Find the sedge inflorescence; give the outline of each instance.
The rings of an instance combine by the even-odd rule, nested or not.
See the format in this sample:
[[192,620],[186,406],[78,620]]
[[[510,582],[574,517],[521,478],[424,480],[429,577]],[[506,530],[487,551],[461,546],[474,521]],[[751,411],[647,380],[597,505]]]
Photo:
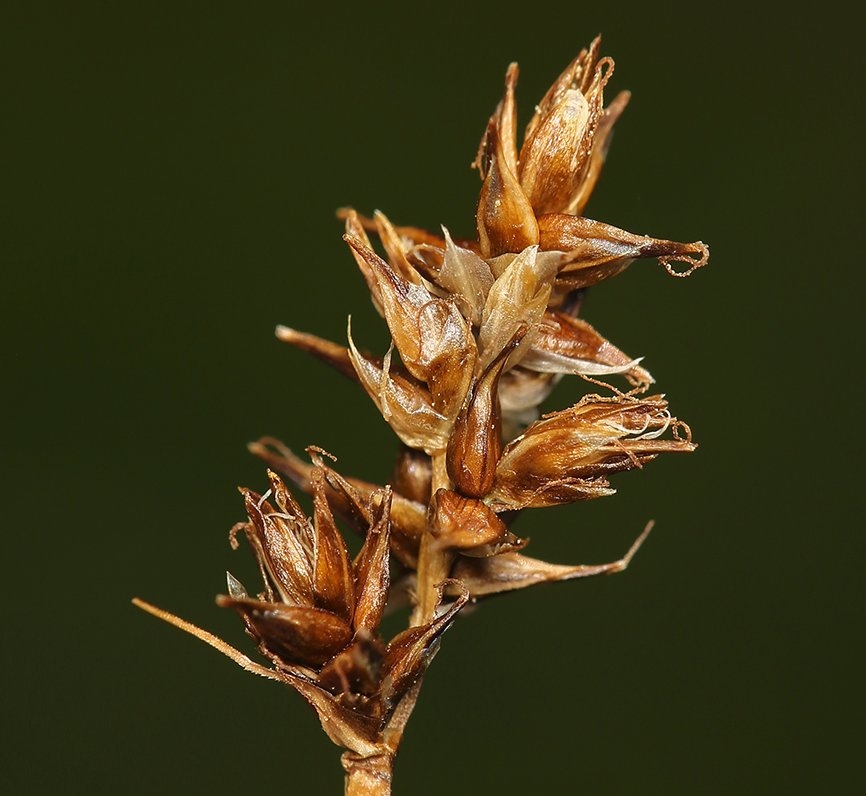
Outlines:
[[[663,452],[689,452],[695,448],[688,427],[672,415],[663,396],[649,393],[654,379],[639,361],[617,348],[578,314],[585,290],[619,274],[638,258],[655,258],[673,275],[685,276],[707,262],[708,247],[633,234],[582,215],[605,162],[613,128],[630,98],[622,91],[606,106],[603,93],[613,71],[613,60],[600,56],[598,38],[568,66],[542,98],[518,143],[515,98],[517,65],[507,69],[504,94],[489,121],[474,164],[482,179],[473,241],[394,224],[382,213],[367,217],[342,209],[346,241],[393,342],[387,351],[375,355],[357,346],[350,329],[344,346],[281,325],[277,337],[324,360],[363,388],[401,443],[391,483],[384,487],[338,473],[330,454],[310,447],[308,462],[271,437],[250,446],[269,466],[267,491],[242,490],[249,519],[232,529],[232,545],[245,536],[258,562],[264,589],[253,596],[232,575],[218,604],[236,610],[269,665],[259,664],[205,632],[143,602],[138,604],[216,646],[246,668],[292,686],[315,708],[328,735],[345,750],[344,763],[356,793],[388,792],[369,783],[390,781],[390,766],[425,672],[444,632],[468,602],[537,584],[623,570],[645,533],[622,560],[596,566],[553,564],[524,555],[525,542],[509,529],[519,512],[611,495],[613,474],[641,467]],[[577,375],[610,394],[587,393],[573,406],[541,415],[540,406],[563,375]],[[398,594],[412,606],[408,629],[389,640],[382,639],[379,622]],[[334,516],[340,517],[364,537],[360,553],[351,560]],[[313,516],[308,518],[282,479],[312,495]],[[621,377],[623,386],[603,382]]]

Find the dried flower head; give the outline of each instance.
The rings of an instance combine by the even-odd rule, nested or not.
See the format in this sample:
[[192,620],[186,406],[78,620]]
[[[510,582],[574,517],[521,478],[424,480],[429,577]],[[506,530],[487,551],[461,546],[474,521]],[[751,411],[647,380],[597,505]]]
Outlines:
[[[637,258],[655,258],[674,276],[686,276],[707,262],[708,247],[633,234],[582,215],[607,156],[613,127],[630,100],[624,91],[605,106],[604,92],[615,67],[596,40],[566,68],[539,103],[518,143],[515,99],[517,64],[507,68],[504,94],[487,125],[475,161],[482,183],[476,208],[476,240],[455,240],[444,227],[441,234],[394,224],[380,211],[369,217],[344,209],[345,239],[393,342],[378,355],[358,347],[349,328],[345,347],[281,325],[277,337],[326,362],[362,387],[402,444],[390,485],[381,486],[339,474],[320,449],[309,447],[309,463],[275,439],[265,438],[250,446],[270,467],[265,494],[242,489],[248,519],[231,530],[232,545],[244,534],[260,567],[264,590],[253,597],[232,575],[218,605],[236,610],[269,666],[260,665],[210,634],[139,600],[138,605],[205,640],[247,669],[292,686],[315,708],[329,737],[346,749],[347,793],[390,793],[391,764],[426,670],[444,632],[467,601],[544,583],[624,570],[651,528],[651,522],[622,559],[601,565],[561,565],[530,558],[509,526],[519,512],[612,495],[611,475],[642,467],[661,453],[694,451],[689,427],[674,417],[662,395],[645,395],[654,381],[639,359],[625,354],[579,315],[585,290],[621,273]],[[541,404],[564,375],[576,375],[609,394],[588,393],[569,408],[540,415]],[[381,637],[381,616],[400,597],[413,605],[408,629],[388,641]],[[337,514],[364,537],[360,553],[352,562],[334,518]],[[277,473],[312,496],[313,518],[308,519]],[[625,390],[601,379],[624,378]]]
[[[234,548],[239,534],[245,534],[262,574],[263,591],[252,597],[236,578],[227,572],[228,594],[217,596],[218,605],[236,610],[263,656],[271,662],[272,668],[261,667],[210,634],[139,600],[137,605],[212,644],[251,671],[283,682],[297,690],[319,714],[323,728],[335,742],[360,758],[388,756],[397,750],[390,747],[401,734],[407,705],[414,702],[415,688],[436,651],[439,640],[469,596],[458,584],[458,595],[429,622],[402,632],[386,643],[378,631],[390,590],[389,552],[391,488],[385,487],[364,498],[347,484],[343,495],[364,519],[367,534],[359,554],[351,562],[329,505],[324,469],[314,465],[309,476],[315,514],[310,521],[277,474],[269,471],[270,489],[263,495],[242,489],[249,520],[234,527],[229,535]],[[316,460],[322,452],[313,449]]]

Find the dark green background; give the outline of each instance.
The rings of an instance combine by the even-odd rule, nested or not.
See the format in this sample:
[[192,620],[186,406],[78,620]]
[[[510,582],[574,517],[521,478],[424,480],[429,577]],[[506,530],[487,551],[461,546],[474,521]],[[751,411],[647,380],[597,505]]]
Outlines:
[[[263,487],[263,468],[244,451],[246,441],[271,432],[298,450],[315,442],[337,455],[344,471],[374,480],[388,477],[394,440],[366,397],[327,369],[272,339],[280,322],[342,341],[349,312],[359,344],[383,351],[386,339],[333,216],[338,205],[383,210],[395,221],[471,235],[478,176],[468,168],[510,59],[521,62],[521,120],[564,65],[599,31],[618,66],[608,91],[634,91],[588,214],[635,232],[711,244],[711,266],[682,282],[648,261],[589,294],[584,315],[623,349],[645,360],[677,414],[692,425],[700,450],[618,478],[616,498],[521,517],[536,554],[567,563],[617,558],[650,517],[658,527],[626,575],[532,590],[486,603],[450,631],[430,674],[397,764],[396,793],[785,794],[861,792],[863,747],[862,261],[863,85],[860,25],[825,3],[809,12],[763,13],[758,4],[534,3],[514,9],[469,3],[312,5],[93,2],[5,4],[0,20],[2,75],[2,264],[4,553],[2,778],[10,793],[340,793],[339,757],[297,695],[248,675],[198,642],[133,609],[128,600],[138,594],[250,648],[236,620],[212,605],[227,569],[255,583],[249,554],[230,552],[225,532],[244,515],[235,486]],[[555,392],[551,407],[574,401],[580,386],[569,382]]]

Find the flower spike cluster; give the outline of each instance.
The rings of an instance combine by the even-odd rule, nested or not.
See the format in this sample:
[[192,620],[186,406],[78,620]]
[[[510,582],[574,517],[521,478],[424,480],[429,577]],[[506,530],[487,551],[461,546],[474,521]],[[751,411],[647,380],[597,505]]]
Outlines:
[[[556,579],[549,566],[516,552],[523,545],[507,528],[517,511],[612,495],[611,474],[640,467],[660,453],[694,451],[688,427],[672,416],[662,395],[646,395],[654,380],[641,362],[620,350],[578,315],[584,290],[622,272],[635,258],[657,258],[673,275],[684,276],[706,263],[708,251],[703,242],[682,243],[636,235],[581,215],[602,169],[614,124],[630,99],[625,91],[605,108],[603,92],[614,68],[611,58],[600,58],[598,39],[569,65],[538,105],[518,148],[515,103],[517,65],[508,67],[504,95],[487,125],[475,163],[483,180],[476,213],[477,241],[455,241],[444,227],[441,235],[392,223],[381,211],[365,218],[349,208],[340,212],[346,223],[345,239],[392,336],[392,347],[380,357],[360,350],[349,329],[347,348],[286,327],[278,327],[279,338],[319,357],[362,386],[407,451],[400,459],[392,482],[402,509],[393,523],[394,554],[418,575],[416,622],[429,619],[437,598],[433,583],[467,569],[465,558],[486,558],[487,582],[463,579],[473,597],[516,588],[505,575],[519,571],[520,584]],[[579,375],[591,381],[618,375],[627,381],[627,392],[612,388],[613,396],[586,395],[573,407],[539,417],[540,405],[563,375]],[[310,468],[277,442],[262,440],[252,448],[271,465],[308,490]],[[406,462],[412,467],[412,490],[403,489]],[[686,262],[686,270],[675,272],[671,263]],[[371,235],[382,245],[382,256],[375,250]],[[535,566],[539,579],[524,577]],[[357,484],[368,493],[375,487]]]
[[[585,290],[623,272],[636,259],[655,258],[674,276],[686,276],[707,262],[709,249],[701,242],[683,243],[637,235],[582,215],[607,157],[613,128],[630,99],[623,91],[605,106],[604,92],[615,67],[596,40],[567,67],[543,97],[518,141],[515,94],[519,69],[513,63],[506,72],[504,94],[486,126],[474,164],[481,178],[474,241],[395,224],[378,211],[370,218],[344,208],[345,240],[393,341],[386,352],[372,353],[357,345],[349,326],[346,346],[280,325],[276,336],[328,363],[364,390],[401,443],[390,485],[382,486],[340,474],[319,448],[309,448],[309,463],[274,438],[263,438],[249,447],[268,464],[269,489],[263,494],[242,489],[248,518],[231,532],[232,545],[244,534],[258,563],[265,588],[253,597],[232,575],[218,604],[236,611],[269,666],[261,666],[210,634],[145,603],[139,605],[212,644],[247,669],[292,686],[315,708],[328,735],[346,750],[347,793],[388,793],[393,756],[440,637],[468,601],[543,583],[622,571],[649,531],[650,524],[623,558],[601,565],[558,565],[528,557],[510,525],[519,512],[613,495],[612,475],[642,467],[661,453],[694,451],[689,427],[674,417],[662,395],[648,394],[654,381],[640,361],[619,349],[579,315]],[[607,394],[587,393],[572,407],[543,414],[540,406],[565,375],[580,376]],[[380,633],[381,618],[399,596],[412,604],[409,628],[387,642]],[[356,559],[350,560],[334,516],[350,524],[365,540]],[[312,497],[313,517],[309,520],[277,472]],[[613,376],[626,382],[619,387],[605,381]]]
[[[367,526],[364,544],[352,562],[329,505],[325,471],[316,465],[310,471],[314,513],[310,520],[277,474],[269,470],[270,489],[263,495],[242,488],[249,520],[235,526],[229,535],[233,547],[238,547],[238,535],[244,533],[258,563],[265,588],[253,597],[231,573],[227,573],[228,594],[217,596],[217,605],[235,610],[272,669],[260,668],[228,645],[213,642],[211,635],[139,600],[137,605],[214,645],[252,671],[286,683],[297,690],[315,708],[330,739],[356,756],[366,758],[392,754],[409,711],[399,709],[403,703],[414,704],[414,690],[436,651],[439,639],[468,599],[468,591],[457,583],[457,595],[429,622],[402,632],[386,643],[378,630],[390,592],[389,552],[391,492],[389,486],[364,497],[346,482],[335,481],[345,500],[344,509],[351,507]],[[320,462],[321,451],[310,449],[315,461]]]

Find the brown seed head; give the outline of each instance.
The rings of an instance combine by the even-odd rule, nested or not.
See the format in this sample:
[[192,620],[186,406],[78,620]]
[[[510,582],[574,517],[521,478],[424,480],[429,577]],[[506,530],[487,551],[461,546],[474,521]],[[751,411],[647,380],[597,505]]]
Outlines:
[[[603,93],[613,71],[613,60],[601,56],[598,38],[567,67],[540,101],[518,148],[516,105],[517,65],[507,68],[504,94],[488,123],[475,162],[482,180],[476,211],[477,241],[392,224],[381,212],[368,219],[345,209],[346,240],[394,343],[381,358],[358,350],[349,331],[347,348],[283,326],[279,338],[321,359],[363,387],[404,446],[394,471],[393,488],[339,475],[323,450],[310,447],[311,465],[274,440],[262,439],[250,449],[313,496],[313,516],[310,520],[273,469],[264,495],[241,489],[249,518],[230,533],[233,547],[244,533],[260,568],[264,590],[253,597],[233,575],[218,603],[237,612],[272,668],[261,666],[210,634],[152,606],[138,605],[215,646],[248,670],[292,686],[315,708],[330,739],[348,749],[347,770],[392,759],[423,676],[443,633],[468,600],[548,582],[619,571],[627,566],[650,526],[620,560],[597,566],[564,566],[531,559],[515,551],[526,545],[506,527],[518,511],[611,495],[610,474],[641,467],[660,453],[694,451],[687,427],[672,417],[662,396],[639,397],[654,381],[647,371],[578,316],[585,290],[622,272],[637,258],[656,258],[674,276],[685,276],[707,263],[708,247],[634,234],[582,215],[606,158],[613,126],[630,100],[623,91],[605,108]],[[607,398],[589,394],[568,409],[538,417],[540,406],[562,375],[576,375],[605,387],[600,377],[622,375],[632,388]],[[386,643],[379,628],[391,594],[407,595],[415,603],[410,628]],[[344,517],[364,539],[358,556],[351,562],[334,516]],[[373,251],[370,233],[379,239],[385,258]],[[392,585],[390,554],[400,563]]]
[[588,396],[571,408],[551,413],[527,428],[526,432],[507,446],[497,466],[494,486],[488,498],[492,505],[507,509],[545,506],[603,496],[613,493],[605,477],[609,474],[640,467],[661,452],[691,452],[696,446],[687,438],[662,439],[661,435],[671,428],[675,431],[683,426],[671,416],[663,399],[656,397],[641,400],[627,397],[608,399]]

